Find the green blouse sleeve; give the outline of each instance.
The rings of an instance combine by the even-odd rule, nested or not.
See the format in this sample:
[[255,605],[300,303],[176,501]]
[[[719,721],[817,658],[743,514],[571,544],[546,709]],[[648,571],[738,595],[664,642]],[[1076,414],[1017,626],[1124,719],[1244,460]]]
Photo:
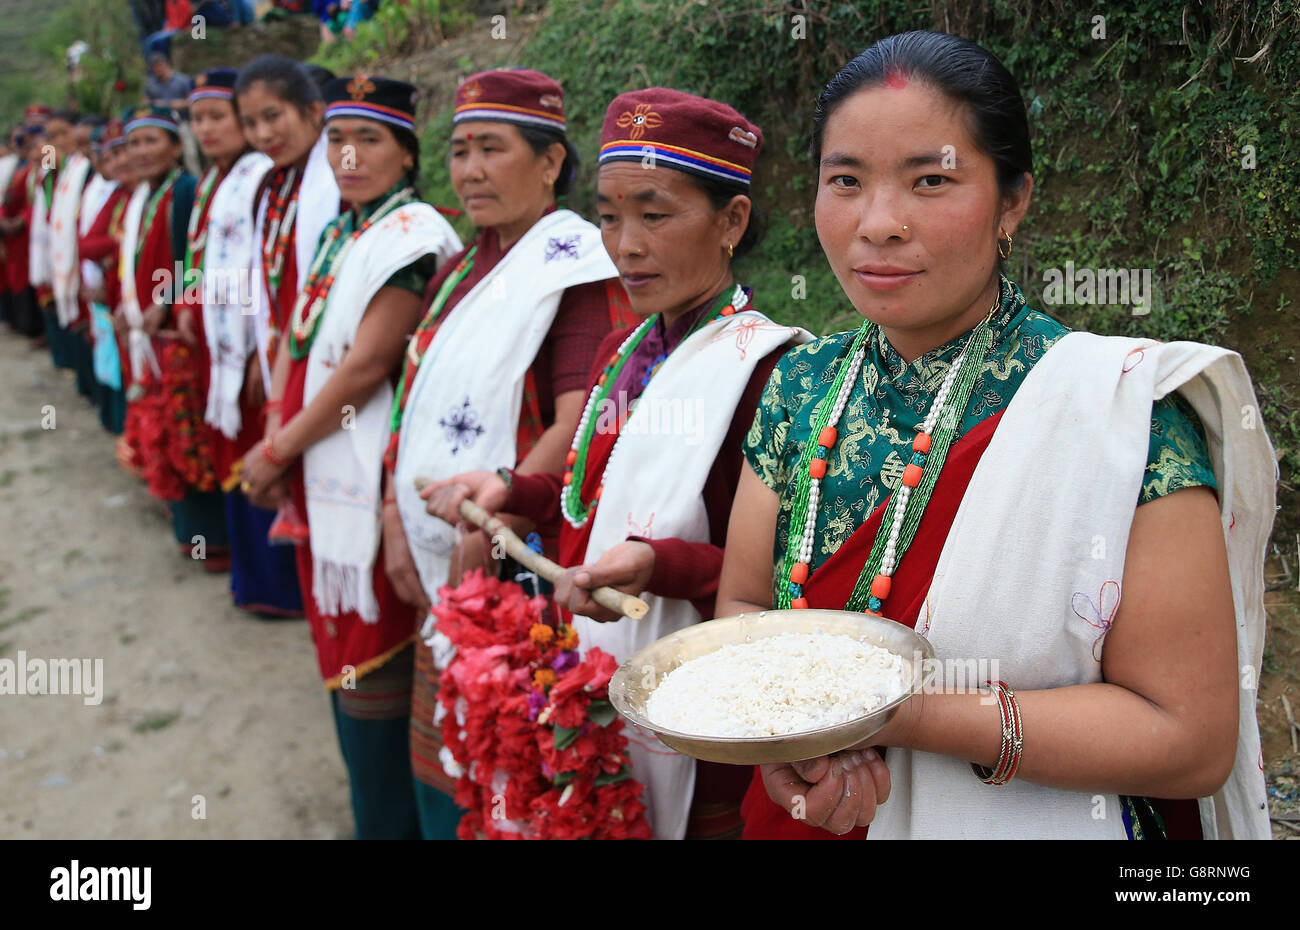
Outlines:
[[788,479],[784,448],[790,425],[790,412],[786,405],[782,383],[785,376],[785,367],[783,358],[773,369],[765,386],[751,426],[744,443],[745,458],[761,480],[779,494],[785,486]]
[[1202,424],[1189,403],[1176,391],[1153,403],[1147,468],[1139,498],[1139,505],[1187,487],[1204,486],[1217,490],[1217,483],[1213,472]]
[[423,297],[428,282],[436,273],[438,265],[438,255],[430,253],[422,256],[414,262],[396,271],[387,281],[385,286],[399,288],[410,291]]

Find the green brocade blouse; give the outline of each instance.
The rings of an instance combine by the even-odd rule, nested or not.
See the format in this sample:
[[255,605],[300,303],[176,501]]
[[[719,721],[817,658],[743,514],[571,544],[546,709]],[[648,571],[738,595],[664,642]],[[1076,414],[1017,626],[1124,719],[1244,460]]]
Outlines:
[[[815,570],[857,530],[897,485],[910,458],[912,442],[945,375],[969,337],[968,333],[906,364],[878,328],[866,342],[867,350],[858,380],[838,427],[839,433],[822,484],[811,569]],[[817,404],[828,391],[841,359],[847,356],[855,331],[826,336],[791,350],[779,360],[766,385],[745,445],[745,457],[758,476],[780,496],[773,564],[778,564],[786,551],[794,488],[793,475],[812,430]],[[1027,306],[1020,288],[1003,277],[1001,306],[991,321],[995,338],[958,428],[958,439],[982,420],[1005,409],[1030,370],[1049,348],[1070,330],[1060,322]],[[1153,404],[1147,469],[1138,500],[1139,505],[1176,490],[1199,485],[1217,488],[1201,423],[1189,404],[1175,392]]]
[[[324,244],[328,249],[323,267],[328,268],[334,257],[347,241],[354,230],[367,220],[395,193],[410,184],[406,178],[402,178],[381,195],[357,208],[345,210],[323,228],[317,243],[317,251]],[[385,286],[401,288],[422,296],[428,281],[437,272],[438,256],[431,253],[422,256],[412,263],[398,270],[386,281]],[[340,229],[339,235],[331,240],[331,233],[336,227]],[[304,268],[300,272],[304,277],[304,285],[307,272]]]

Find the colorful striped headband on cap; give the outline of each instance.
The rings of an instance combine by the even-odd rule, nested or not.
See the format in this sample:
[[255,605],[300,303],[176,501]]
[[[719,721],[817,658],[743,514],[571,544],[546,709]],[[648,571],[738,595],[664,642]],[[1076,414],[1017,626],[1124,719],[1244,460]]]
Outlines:
[[101,151],[107,151],[124,143],[125,139],[122,120],[114,118],[109,120],[100,130],[97,142],[100,147]]
[[730,106],[713,100],[667,88],[655,87],[621,94],[613,100],[607,110],[602,128],[599,164],[618,161],[644,161],[649,155],[658,163],[699,176],[729,181],[745,187],[749,186],[755,161],[762,145],[762,130]]
[[418,92],[412,84],[380,77],[360,74],[350,78],[341,77],[328,80],[322,89],[326,105],[325,120],[342,117],[359,117],[378,121],[413,131],[415,107]]
[[562,133],[566,131],[563,91],[558,83],[544,73],[531,69],[498,69],[477,73],[466,79],[456,90],[453,124],[474,120],[499,121],[556,130]]
[[208,70],[195,77],[188,99],[191,102],[202,99],[214,99],[233,100],[234,88],[238,73],[235,69],[221,67]]
[[151,126],[162,129],[174,135],[179,137],[179,121],[174,111],[169,108],[158,106],[141,106],[127,111],[123,117],[124,126],[123,133],[128,135],[137,129]]

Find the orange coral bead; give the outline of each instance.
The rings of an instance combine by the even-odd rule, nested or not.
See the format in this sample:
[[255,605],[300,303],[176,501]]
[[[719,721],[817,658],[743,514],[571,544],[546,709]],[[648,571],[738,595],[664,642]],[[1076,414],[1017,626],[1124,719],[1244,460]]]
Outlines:
[[570,449],[566,457],[566,465],[571,466],[576,463],[577,457],[577,450]]
[[871,595],[884,601],[889,595],[891,588],[892,581],[891,577],[883,574],[877,574],[873,580],[871,586]]
[[571,471],[566,471],[563,478],[563,483],[566,487],[572,483],[573,475]]
[[720,311],[722,316],[728,316],[733,315],[736,311],[732,305],[728,305]]
[[828,426],[821,430],[818,440],[818,445],[829,448],[834,446],[837,439],[837,428]]
[[921,479],[923,470],[922,467],[914,464],[909,464],[905,468],[902,478],[902,483],[909,487],[916,487],[919,483]]
[[913,451],[923,454],[928,454],[931,446],[931,438],[930,434],[922,432],[915,437],[913,443]]
[[801,585],[805,583],[808,577],[809,571],[809,567],[807,563],[798,562],[792,567],[789,575],[790,581]]
[[881,612],[869,609],[864,611],[866,614],[879,617],[883,616]]
[[603,484],[597,487],[597,489],[593,498],[593,506],[594,502],[599,500],[603,491]]
[[612,366],[616,365],[620,359],[620,355],[616,352],[610,356],[610,360],[608,364]]
[[604,374],[601,374],[598,379],[598,386],[604,386],[608,377]]
[[827,464],[826,460],[813,458],[809,464],[809,473],[812,478],[817,479],[823,478],[827,469]]
[[796,598],[791,603],[791,607],[794,609],[808,609],[809,606],[806,598]]

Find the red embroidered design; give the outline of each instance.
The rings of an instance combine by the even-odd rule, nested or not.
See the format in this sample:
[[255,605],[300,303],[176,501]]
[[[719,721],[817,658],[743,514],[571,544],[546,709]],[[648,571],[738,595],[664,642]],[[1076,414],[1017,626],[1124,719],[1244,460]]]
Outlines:
[[373,82],[369,79],[368,75],[360,74],[355,77],[347,86],[347,91],[353,100],[359,101],[364,99],[366,95],[374,92],[376,88]]
[[[1101,662],[1100,647],[1105,636],[1109,631],[1114,621],[1120,601],[1120,586],[1117,581],[1109,580],[1102,584],[1097,602],[1093,602],[1089,596],[1082,592],[1075,592],[1072,597],[1072,609],[1079,618],[1101,631],[1094,642],[1092,651],[1096,661]],[[1109,597],[1113,597],[1113,603],[1107,608]]]
[[755,334],[761,330],[769,330],[784,331],[794,335],[796,331],[791,328],[775,324],[762,318],[741,319],[737,316],[737,322],[730,326],[726,326],[709,340],[709,345],[731,337],[734,333],[736,347],[739,353],[739,359],[743,362],[747,357],[748,347],[753,340]]
[[627,516],[627,521],[629,529],[629,536],[637,536],[649,539],[653,539],[653,522],[655,515],[654,511],[651,513],[647,522],[644,526],[639,525],[633,518],[633,514],[629,512]]
[[652,110],[650,104],[638,104],[633,111],[624,111],[616,121],[617,127],[625,129],[631,127],[629,134],[630,140],[640,140],[644,135],[646,129],[653,129],[662,125],[663,121],[661,116]]
[[927,636],[930,627],[932,616],[932,605],[928,591],[923,603],[923,615],[919,616],[916,628],[916,632],[922,636]]
[[397,211],[384,221],[381,228],[387,229],[391,229],[397,226],[401,226],[401,232],[408,233],[410,230],[411,219],[408,213],[404,211]]

